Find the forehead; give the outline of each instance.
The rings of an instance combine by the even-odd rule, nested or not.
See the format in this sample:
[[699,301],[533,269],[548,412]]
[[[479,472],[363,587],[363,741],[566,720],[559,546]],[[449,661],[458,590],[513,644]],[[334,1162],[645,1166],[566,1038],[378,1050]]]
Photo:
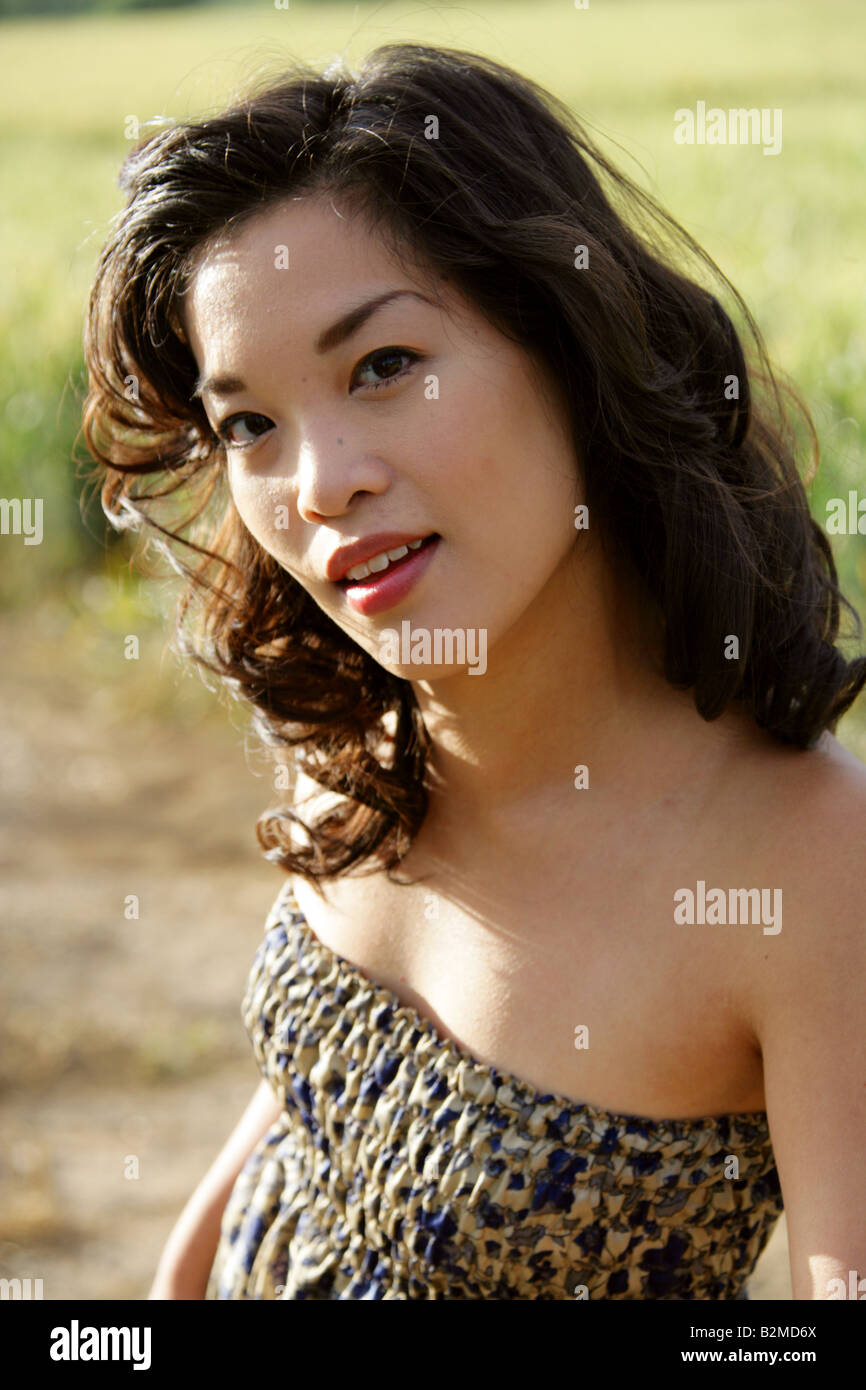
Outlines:
[[319,321],[326,305],[341,306],[358,297],[358,288],[381,289],[400,284],[423,286],[431,283],[432,273],[412,258],[397,257],[366,217],[337,204],[326,194],[293,198],[248,218],[238,227],[206,244],[194,259],[182,300],[183,314],[197,331],[227,330],[231,324],[246,324],[254,317],[284,314],[288,308],[299,321]]

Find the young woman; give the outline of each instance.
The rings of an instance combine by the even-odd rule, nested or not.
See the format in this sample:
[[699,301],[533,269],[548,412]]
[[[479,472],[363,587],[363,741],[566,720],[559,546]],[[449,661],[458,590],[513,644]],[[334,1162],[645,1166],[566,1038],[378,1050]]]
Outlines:
[[299,68],[220,115],[155,134],[126,160],[127,202],[101,255],[86,330],[91,386],[84,422],[109,518],[165,540],[188,582],[178,616],[184,647],[250,705],[292,790],[259,824],[266,856],[288,873],[251,973],[243,1010],[263,1079],[239,1125],[186,1208],[165,1250],[151,1297],[329,1299],[729,1299],[746,1297],[746,1281],[785,1203],[795,1299],[834,1297],[832,1280],[866,1268],[863,986],[866,946],[858,869],[866,824],[866,771],[833,734],[866,679],[866,658],[848,662],[838,649],[840,591],[828,542],[809,514],[792,427],[748,313],[722,276],[754,340],[749,359],[722,304],[660,249],[671,240],[707,274],[716,268],[643,193],[606,163],[565,107],[525,78],[474,54],[395,43],[374,51],[357,74]]

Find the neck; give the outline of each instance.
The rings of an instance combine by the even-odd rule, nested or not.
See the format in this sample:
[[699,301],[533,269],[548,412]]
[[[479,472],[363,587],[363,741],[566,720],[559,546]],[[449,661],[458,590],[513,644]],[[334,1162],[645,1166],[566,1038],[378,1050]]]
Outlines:
[[610,796],[609,806],[643,805],[663,794],[665,784],[692,773],[697,745],[730,743],[731,735],[748,736],[748,724],[735,714],[709,725],[697,713],[690,693],[674,690],[660,672],[660,625],[632,576],[613,572],[596,541],[571,553],[521,619],[489,651],[487,670],[480,676],[465,672],[447,679],[413,683],[431,742],[429,824],[443,823],[493,839],[518,829],[529,808],[558,796],[578,816],[590,808],[574,785],[575,766],[586,766],[593,790],[592,815],[597,816],[600,801]]

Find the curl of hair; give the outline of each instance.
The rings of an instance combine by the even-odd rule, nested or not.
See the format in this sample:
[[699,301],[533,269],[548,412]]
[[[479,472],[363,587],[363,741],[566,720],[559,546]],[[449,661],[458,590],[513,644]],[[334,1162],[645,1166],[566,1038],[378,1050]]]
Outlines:
[[[735,700],[779,740],[806,749],[835,724],[866,683],[866,657],[849,662],[836,647],[840,602],[860,621],[841,592],[828,540],[810,514],[783,394],[794,400],[818,451],[808,411],[774,379],[759,333],[738,294],[706,254],[643,190],[609,163],[565,104],[526,78],[476,53],[395,42],[374,50],[355,74],[334,63],[323,73],[301,63],[217,115],[161,131],[129,153],[120,178],[128,199],[101,251],[84,333],[89,386],[82,425],[109,520],[152,536],[187,581],[176,615],[182,649],[252,705],[260,735],[336,796],[336,804],[306,824],[290,806],[264,813],[257,833],[268,858],[316,882],[370,859],[394,869],[420,827],[428,805],[428,740],[410,682],[392,676],[342,632],[247,532],[226,493],[222,450],[194,393],[197,369],[176,309],[204,245],[288,196],[324,192],[367,219],[401,264],[445,275],[496,328],[543,363],[566,411],[594,527],[639,576],[659,615],[664,675],[677,688],[691,690],[698,713],[712,721]],[[673,264],[673,249],[731,294],[753,341],[751,367],[734,324],[713,293]],[[158,513],[182,504],[189,514],[167,526]],[[739,637],[739,660],[723,657],[728,634]],[[576,248],[586,247],[587,269],[576,268]],[[437,138],[426,138],[432,114],[438,118]]]

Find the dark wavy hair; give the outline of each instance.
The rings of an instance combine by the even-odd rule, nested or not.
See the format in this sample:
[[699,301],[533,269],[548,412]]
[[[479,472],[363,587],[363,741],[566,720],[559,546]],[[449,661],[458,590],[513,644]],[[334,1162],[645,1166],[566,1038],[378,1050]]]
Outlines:
[[[712,721],[735,700],[780,741],[807,749],[836,724],[866,682],[866,656],[848,662],[837,648],[840,602],[860,621],[840,591],[829,541],[811,515],[795,458],[804,441],[785,407],[792,400],[817,460],[815,428],[798,397],[774,378],[759,332],[739,295],[706,254],[638,185],[611,166],[565,104],[525,77],[474,53],[396,42],[373,50],[355,75],[337,62],[322,73],[301,62],[220,114],[159,131],[130,151],[120,174],[128,205],[117,216],[99,260],[84,333],[89,382],[83,427],[106,515],[115,527],[143,530],[185,578],[175,629],[182,651],[253,707],[257,732],[285,760],[340,796],[306,823],[291,805],[267,811],[257,825],[265,856],[315,883],[368,860],[391,871],[407,851],[427,811],[429,741],[411,683],[387,672],[339,628],[246,530],[227,490],[223,452],[194,393],[197,370],[177,309],[203,244],[286,197],[324,191],[367,218],[399,260],[443,272],[496,329],[539,357],[557,388],[568,419],[593,526],[640,578],[658,621],[664,676],[675,687],[692,691],[698,713]],[[673,264],[671,249],[732,296],[752,343],[748,368],[739,332],[713,293]],[[723,659],[726,635],[739,637],[739,660]],[[586,247],[587,268],[576,270],[575,248]],[[438,138],[425,138],[431,114],[438,117]]]

